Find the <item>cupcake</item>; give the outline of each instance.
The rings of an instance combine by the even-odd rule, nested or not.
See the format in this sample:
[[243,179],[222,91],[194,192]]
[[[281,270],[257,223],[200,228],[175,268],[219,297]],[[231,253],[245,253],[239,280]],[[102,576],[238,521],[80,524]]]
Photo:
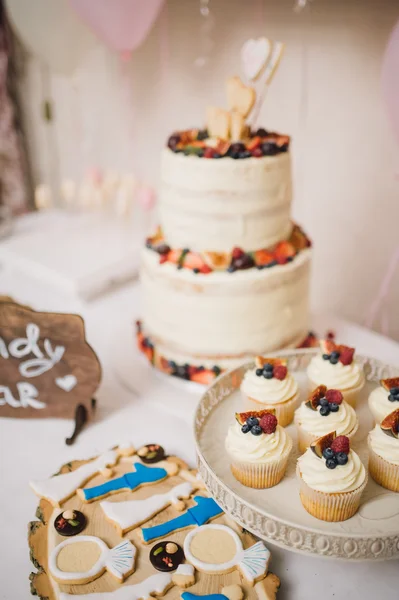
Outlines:
[[345,436],[336,437],[336,433],[332,432],[313,442],[306,452],[297,459],[297,474],[300,484],[300,499],[305,509],[316,518],[327,521],[345,521],[354,515],[358,509],[361,496],[367,482],[367,474],[364,466],[355,452],[351,450],[349,438]]
[[298,445],[299,449],[302,453],[315,441],[333,430],[339,435],[344,435],[352,439],[358,428],[358,420],[355,411],[348,403],[344,401],[342,393],[338,390],[331,389],[327,390],[326,386],[322,385],[316,388],[310,395],[307,401],[302,403],[295,413],[295,423],[298,435]]
[[236,421],[229,428],[225,444],[226,449],[231,459],[231,470],[234,476],[238,481],[246,486],[256,488],[267,488],[277,485],[284,476],[290,454],[293,444],[292,440],[283,427],[279,425],[276,417],[271,411],[264,410],[241,413],[236,413]]
[[329,388],[337,389],[341,391],[346,402],[355,408],[360,391],[364,388],[365,379],[362,366],[354,359],[354,355],[355,349],[347,346],[335,344],[332,340],[324,340],[320,342],[321,348],[321,352],[311,360],[307,371],[310,387],[310,391],[319,385],[325,385]]
[[288,371],[286,360],[280,359],[264,358],[259,356],[255,358],[255,368],[246,372],[241,385],[241,391],[245,400],[245,409],[257,411],[267,409],[274,409],[279,425],[284,427],[291,423],[293,419],[295,409],[298,403],[299,397],[298,383]]
[[399,493],[399,409],[396,409],[385,418],[380,425],[377,424],[374,429],[370,432],[368,437],[369,457],[369,472],[371,476],[377,483],[385,488]]
[[381,423],[387,415],[389,415],[395,408],[395,403],[399,408],[399,378],[388,379],[380,380],[380,386],[372,391],[368,401],[370,410],[372,413],[376,424]]

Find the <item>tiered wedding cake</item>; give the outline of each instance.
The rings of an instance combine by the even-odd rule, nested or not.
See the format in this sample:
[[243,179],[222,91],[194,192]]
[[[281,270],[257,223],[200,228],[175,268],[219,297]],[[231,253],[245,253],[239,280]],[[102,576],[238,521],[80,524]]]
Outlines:
[[242,91],[247,89],[235,77],[228,82],[242,95],[234,102],[229,96],[230,113],[216,108],[208,111],[208,130],[189,130],[172,134],[162,155],[160,206],[160,229],[147,241],[141,271],[143,318],[138,324],[138,345],[155,366],[168,373],[199,382],[208,383],[221,371],[254,356],[280,348],[298,346],[307,336],[309,311],[310,242],[300,228],[291,221],[292,181],[289,137],[259,129],[251,132],[244,121],[250,101],[243,107]]

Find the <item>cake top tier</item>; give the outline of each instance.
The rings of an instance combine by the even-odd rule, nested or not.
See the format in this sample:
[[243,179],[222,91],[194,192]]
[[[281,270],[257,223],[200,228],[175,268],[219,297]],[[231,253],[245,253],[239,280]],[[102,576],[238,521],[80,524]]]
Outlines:
[[191,129],[173,133],[169,138],[167,142],[167,146],[172,152],[190,156],[196,156],[200,158],[213,159],[217,159],[229,157],[235,159],[246,159],[252,157],[274,156],[289,151],[290,138],[289,136],[267,131],[263,128],[259,128],[253,131],[249,130],[247,136],[239,141],[231,141],[217,137],[210,137],[209,133],[207,129]]
[[237,247],[245,253],[272,247],[279,242],[288,240],[293,230],[290,211],[292,195],[291,168],[289,152],[290,137],[250,126],[249,121],[256,124],[264,93],[279,64],[284,45],[264,38],[260,41],[265,52],[260,65],[255,69],[243,69],[246,79],[251,85],[244,84],[238,76],[229,77],[226,82],[226,108],[208,106],[206,113],[206,128],[181,131],[170,136],[162,155],[159,215],[166,242],[173,248],[184,249],[190,248],[195,252],[205,252],[228,253]]

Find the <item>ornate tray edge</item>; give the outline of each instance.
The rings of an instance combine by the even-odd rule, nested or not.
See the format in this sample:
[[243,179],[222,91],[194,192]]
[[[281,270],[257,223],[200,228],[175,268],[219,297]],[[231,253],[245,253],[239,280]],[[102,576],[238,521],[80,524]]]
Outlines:
[[[243,527],[258,537],[286,549],[308,555],[349,560],[387,560],[399,558],[399,535],[375,537],[368,537],[333,534],[323,535],[314,530],[299,527],[275,519],[270,515],[261,512],[251,505],[246,503],[214,474],[203,455],[200,446],[200,436],[203,428],[214,408],[234,389],[238,388],[246,370],[253,367],[253,360],[223,374],[206,390],[199,403],[195,414],[194,431],[198,468],[208,490],[224,511]],[[399,375],[399,368],[387,365],[379,360],[359,355],[356,359],[364,365],[366,380],[376,382],[380,379]],[[291,370],[297,370],[304,363],[308,364],[317,351],[312,349],[277,352],[272,355],[287,357]]]

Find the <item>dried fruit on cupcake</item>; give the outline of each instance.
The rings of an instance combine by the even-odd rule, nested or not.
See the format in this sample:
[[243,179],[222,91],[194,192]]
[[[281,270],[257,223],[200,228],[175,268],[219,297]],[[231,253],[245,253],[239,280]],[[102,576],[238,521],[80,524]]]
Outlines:
[[323,456],[324,449],[331,447],[332,442],[336,437],[336,433],[335,431],[319,438],[311,443],[310,447],[315,454],[320,458],[324,457]]
[[327,390],[327,386],[320,385],[311,392],[306,403],[307,407],[313,410],[319,410],[321,416],[328,416],[332,412],[338,412],[343,399],[343,395],[339,390],[333,389]]
[[380,380],[380,384],[385,390],[389,392],[388,396],[388,400],[392,402],[399,402],[399,377],[391,378]]
[[336,432],[332,432],[312,442],[311,448],[318,458],[325,459],[325,464],[327,468],[334,469],[338,466],[342,466],[347,464],[350,450],[350,442],[348,437],[342,435],[337,437]]
[[349,365],[353,362],[355,350],[354,348],[348,346],[336,344],[332,339],[329,339],[320,341],[320,346],[322,351],[322,355],[323,359],[329,362],[334,365],[340,363],[345,366]]
[[278,422],[273,409],[266,409],[261,411],[251,411],[240,413],[236,413],[235,417],[238,423],[242,426],[241,431],[245,434],[251,432],[254,436],[261,435],[262,433],[271,434],[275,432],[277,427]]
[[287,362],[285,359],[275,358],[266,358],[258,355],[255,359],[255,364],[256,368],[255,372],[258,377],[263,377],[266,379],[270,379],[275,378],[279,380],[284,380],[287,375],[288,371],[287,366]]
[[388,435],[395,438],[399,438],[399,409],[396,409],[391,413],[384,418],[380,425],[382,431]]

